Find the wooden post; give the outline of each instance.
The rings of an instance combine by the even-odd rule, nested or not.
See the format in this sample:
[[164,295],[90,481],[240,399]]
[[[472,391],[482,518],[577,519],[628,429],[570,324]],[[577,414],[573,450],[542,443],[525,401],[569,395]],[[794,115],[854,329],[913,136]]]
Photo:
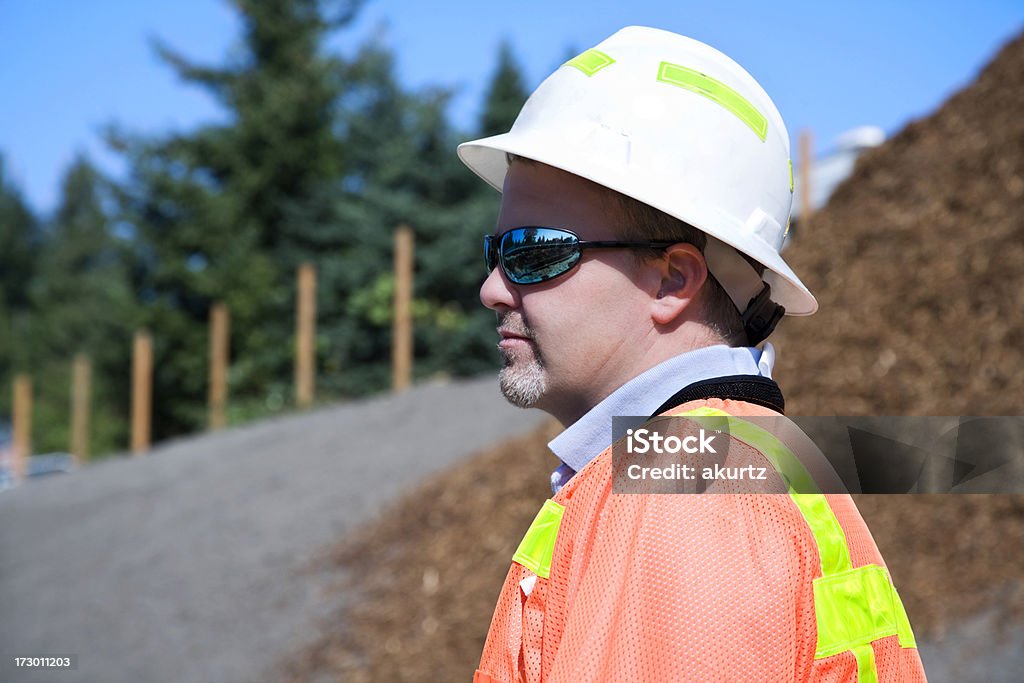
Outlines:
[[812,184],[811,179],[813,156],[813,132],[809,129],[804,129],[800,136],[800,187],[801,191],[799,220],[805,233],[813,211],[811,201]]
[[299,407],[307,407],[313,402],[315,382],[315,362],[316,286],[316,270],[312,264],[306,263],[300,266],[298,273],[297,309],[296,324],[296,357],[295,372],[296,402]]
[[88,356],[84,354],[77,354],[74,358],[72,376],[71,407],[72,418],[70,448],[74,463],[79,467],[90,458],[89,445],[89,426],[91,395],[91,362]]
[[229,361],[229,331],[230,321],[228,309],[223,302],[217,302],[210,310],[209,382],[208,391],[208,421],[210,430],[222,429],[226,424],[227,376]]
[[15,483],[20,483],[28,476],[28,459],[31,453],[32,395],[32,386],[30,376],[23,374],[19,374],[14,377],[13,416],[13,455],[12,472]]
[[148,332],[138,331],[134,336],[132,387],[132,425],[131,448],[133,456],[142,455],[150,449],[152,382],[152,338]]
[[414,263],[414,232],[408,225],[399,225],[395,233],[394,261],[395,283],[393,329],[393,391],[398,392],[405,391],[411,385],[413,341],[412,318],[413,277]]

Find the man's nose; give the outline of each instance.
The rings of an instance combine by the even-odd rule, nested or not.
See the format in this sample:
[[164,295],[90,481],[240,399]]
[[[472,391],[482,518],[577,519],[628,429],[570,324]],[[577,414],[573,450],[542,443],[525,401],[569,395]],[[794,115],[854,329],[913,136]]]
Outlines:
[[505,277],[500,267],[495,267],[480,287],[480,299],[484,306],[495,311],[504,309],[517,308],[519,304],[519,294],[516,286]]

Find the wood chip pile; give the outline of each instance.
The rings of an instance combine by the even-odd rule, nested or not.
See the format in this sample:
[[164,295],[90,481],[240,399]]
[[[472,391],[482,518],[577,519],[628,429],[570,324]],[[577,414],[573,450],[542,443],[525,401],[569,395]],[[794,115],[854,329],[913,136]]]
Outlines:
[[798,231],[785,257],[820,301],[820,311],[811,317],[785,319],[773,339],[780,352],[776,375],[787,394],[787,413],[799,415],[1019,415],[1024,394],[1024,115],[1024,36],[1005,46],[974,82],[925,119],[914,121],[880,147],[860,157],[852,175],[836,189],[826,206]]

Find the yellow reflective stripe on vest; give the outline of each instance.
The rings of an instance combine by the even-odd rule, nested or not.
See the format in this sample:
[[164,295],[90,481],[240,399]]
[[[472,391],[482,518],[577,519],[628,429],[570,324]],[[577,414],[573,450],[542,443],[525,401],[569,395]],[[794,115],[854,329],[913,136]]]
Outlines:
[[[858,683],[877,683],[877,670],[871,641],[896,634],[901,647],[916,648],[916,642],[904,607],[886,569],[875,564],[852,568],[848,544],[844,533],[825,496],[820,493],[796,493],[791,483],[789,494],[809,526],[818,549],[823,576],[812,581],[817,629],[816,660],[850,650],[854,654],[858,667]],[[730,434],[760,451],[791,482],[798,481],[790,473],[802,471],[805,476],[810,476],[798,459],[781,441],[768,431],[716,409],[701,408],[674,416],[700,421],[700,417],[727,417]],[[818,490],[800,485],[799,490]]]
[[549,579],[553,551],[565,507],[549,498],[544,504],[525,535],[513,557],[513,561],[525,566],[542,578]]
[[878,683],[877,669],[875,661],[874,651],[870,643],[853,647],[852,651],[856,659],[858,667],[858,683]]
[[914,635],[904,606],[896,588],[891,582],[890,578],[894,599],[894,608],[896,611],[898,640],[901,647],[917,648],[916,639]]
[[844,532],[823,494],[808,494],[790,493],[791,498],[795,502],[812,531],[819,553],[823,577],[852,569],[848,546]]
[[[852,566],[845,535],[825,497],[820,493],[816,483],[798,458],[774,434],[754,424],[720,410],[709,408],[700,408],[678,416],[700,422],[702,417],[725,418],[731,436],[756,449],[770,461],[774,468],[787,483],[790,495],[810,527],[818,548],[823,576],[850,570]],[[715,427],[712,419],[701,424],[709,428]]]
[[703,407],[670,417],[683,417],[694,421],[709,429],[721,428],[721,423],[714,420],[704,420],[700,418],[714,418],[725,419],[731,436],[759,451],[770,463],[787,485],[789,491],[792,495],[797,491],[816,493],[820,492],[815,481],[799,459],[772,433],[752,423],[717,409]]
[[814,580],[814,592],[818,633],[818,645],[815,658],[824,658],[883,637],[897,634],[901,647],[917,647],[898,595],[885,568],[877,565],[867,565],[839,574]]

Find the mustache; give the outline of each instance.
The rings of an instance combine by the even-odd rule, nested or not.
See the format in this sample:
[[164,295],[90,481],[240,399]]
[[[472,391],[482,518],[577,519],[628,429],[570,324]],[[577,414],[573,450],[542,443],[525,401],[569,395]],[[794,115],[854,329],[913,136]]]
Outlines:
[[510,312],[502,314],[497,314],[498,327],[505,329],[514,334],[522,336],[532,340],[535,337],[533,331],[520,314]]

